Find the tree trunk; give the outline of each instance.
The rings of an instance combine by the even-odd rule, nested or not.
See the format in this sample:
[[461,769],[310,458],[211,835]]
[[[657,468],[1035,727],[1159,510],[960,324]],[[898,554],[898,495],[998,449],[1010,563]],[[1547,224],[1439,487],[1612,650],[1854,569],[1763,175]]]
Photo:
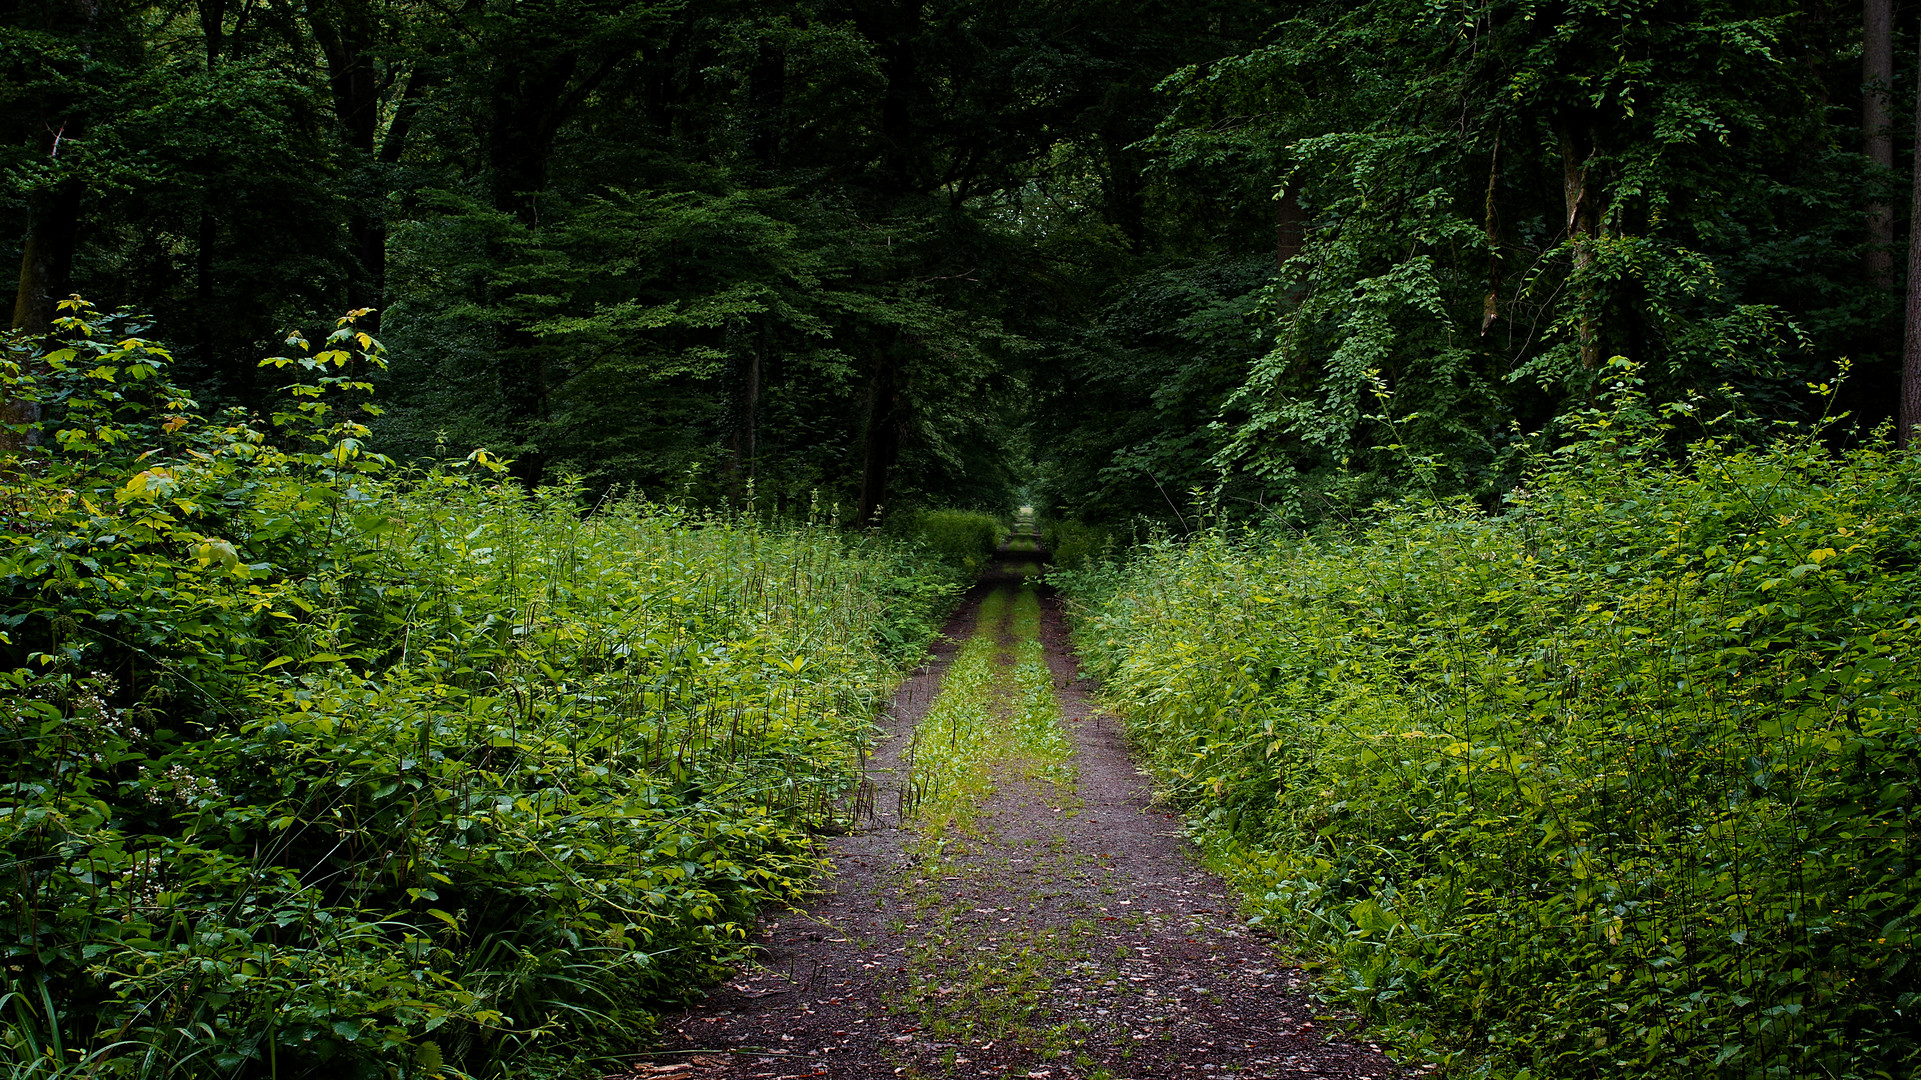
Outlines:
[[[80,180],[69,177],[35,189],[26,198],[26,227],[22,242],[22,261],[11,326],[29,336],[43,336],[50,330],[59,302],[72,292],[72,266],[79,233],[79,213],[86,187]],[[100,8],[98,0],[67,0],[42,6],[28,28],[52,34],[72,35],[72,42],[82,53],[91,52],[89,39]],[[71,113],[72,103],[62,103],[58,111],[34,116],[29,124],[46,132],[45,153],[56,170],[64,142],[76,136],[84,125],[84,117]],[[40,419],[39,403],[9,398],[0,399],[0,425],[36,424]],[[0,430],[0,451],[17,451],[37,442],[37,433]]]
[[[881,60],[885,85],[878,103],[878,165],[871,182],[884,204],[900,205],[929,190],[924,148],[921,143],[921,102],[925,92],[919,67],[918,40],[922,27],[924,0],[900,0],[857,17],[856,24]],[[870,525],[887,502],[892,471],[899,453],[905,408],[901,392],[903,377],[903,335],[897,327],[890,335],[884,332],[874,338],[874,373],[869,388],[861,452],[861,485],[855,524]]]
[[24,244],[19,284],[12,322],[13,328],[34,335],[47,333],[56,312],[57,304],[71,292],[71,274],[78,234],[79,212],[85,185],[71,178],[33,192],[28,198],[28,226]]
[[1501,128],[1497,123],[1490,160],[1489,174],[1484,197],[1484,233],[1489,249],[1488,290],[1484,297],[1480,336],[1485,337],[1499,316],[1499,306],[1502,262],[1496,196],[1499,179]]
[[883,348],[880,353],[868,401],[868,413],[863,449],[862,476],[858,510],[854,524],[862,527],[870,524],[883,507],[887,496],[890,474],[899,447],[899,399],[898,374],[892,348]]
[[[1909,240],[1904,351],[1900,386],[1897,435],[1899,446],[1910,448],[1914,425],[1921,420],[1921,227],[1911,227]],[[1917,92],[1916,106],[1912,209],[1911,222],[1921,223],[1921,92]]]
[[877,44],[882,55],[885,85],[879,105],[879,133],[881,137],[881,175],[884,188],[899,195],[924,190],[923,155],[917,139],[917,105],[922,93],[916,41],[921,28],[922,0],[905,0],[889,13],[885,22],[866,35]]
[[349,285],[349,304],[352,309],[368,309],[372,313],[362,319],[360,325],[368,333],[378,335],[380,311],[384,304],[384,283],[387,242],[387,222],[378,209],[365,211],[355,210],[348,223],[349,252],[354,261],[356,272]]
[[[1564,199],[1567,233],[1573,249],[1573,269],[1577,277],[1585,272],[1593,260],[1592,246],[1598,218],[1591,186],[1591,165],[1597,151],[1590,136],[1576,125],[1568,123],[1559,130],[1559,143],[1564,171]],[[1591,286],[1582,286],[1576,298],[1582,309],[1578,326],[1579,361],[1584,370],[1594,370],[1600,363],[1600,327],[1592,312],[1593,291]]]
[[[555,140],[565,114],[570,83],[579,61],[576,53],[565,52],[548,64],[531,68],[503,59],[494,83],[488,137],[486,146],[489,193],[493,208],[510,214],[529,232],[540,229],[540,196],[545,187]],[[551,382],[545,346],[520,318],[503,321],[498,359],[500,392],[508,411],[507,426],[516,444],[512,474],[530,486],[541,483],[551,450],[541,443],[550,413]],[[503,266],[511,258],[508,252],[497,253]]]
[[1296,184],[1290,182],[1277,202],[1276,219],[1275,262],[1277,271],[1282,269],[1289,260],[1301,254],[1304,244],[1305,216],[1298,197]]
[[[328,83],[337,121],[355,168],[366,174],[368,181],[349,211],[348,248],[352,260],[348,288],[350,307],[375,311],[360,324],[370,333],[379,333],[379,310],[383,304],[387,228],[384,216],[386,186],[379,180],[377,160],[386,158],[385,148],[377,149],[383,83],[374,55],[379,36],[375,14],[362,5],[345,3],[315,9],[309,20],[326,62]],[[395,122],[403,138],[405,129],[398,115]]]
[[686,95],[680,83],[679,76],[685,54],[690,46],[691,31],[684,19],[664,45],[649,52],[646,58],[642,109],[650,130],[665,139],[675,136],[676,122]]
[[[1892,39],[1892,0],[1864,0],[1863,71],[1863,105],[1862,118],[1865,152],[1872,161],[1883,169],[1892,169],[1894,156],[1890,107],[1893,72]],[[1867,205],[1867,272],[1872,283],[1879,288],[1892,291],[1895,283],[1893,254],[1894,225],[1891,205],[1877,200]]]
[[197,5],[203,34],[207,64],[210,70],[218,65],[224,46],[224,18],[226,5],[225,0],[200,0]]
[[[32,338],[49,333],[59,302],[71,292],[71,277],[84,184],[70,178],[32,192],[27,199],[28,223],[11,328]],[[41,414],[38,402],[8,398],[0,401],[0,425],[37,424]],[[38,442],[37,433],[0,430],[0,452],[16,452]]]
[[405,152],[406,142],[423,97],[433,80],[426,71],[416,70],[410,74],[387,129],[367,166],[372,178],[371,189],[351,214],[348,224],[349,253],[357,271],[349,284],[350,307],[372,311],[359,324],[367,333],[379,335],[384,299],[388,235],[388,224],[385,216],[386,198],[392,190],[391,171]]

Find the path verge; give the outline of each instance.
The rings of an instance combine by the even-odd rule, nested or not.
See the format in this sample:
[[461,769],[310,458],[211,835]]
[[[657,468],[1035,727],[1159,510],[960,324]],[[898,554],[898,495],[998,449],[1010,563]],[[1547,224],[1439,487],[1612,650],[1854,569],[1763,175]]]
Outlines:
[[1059,1080],[1129,1080],[1197,1076],[1386,1078],[1400,1073],[1374,1046],[1339,1038],[1302,990],[1306,980],[1234,914],[1236,904],[1219,878],[1196,867],[1177,818],[1154,804],[1151,783],[1129,758],[1117,721],[1098,710],[1074,663],[1058,608],[1004,571],[983,584],[950,622],[928,665],[901,686],[870,769],[869,818],[858,831],[828,844],[836,874],[809,910],[770,916],[761,929],[762,963],[715,989],[697,1008],[666,1018],[663,1045],[635,1074],[705,1078],[1021,1076]]

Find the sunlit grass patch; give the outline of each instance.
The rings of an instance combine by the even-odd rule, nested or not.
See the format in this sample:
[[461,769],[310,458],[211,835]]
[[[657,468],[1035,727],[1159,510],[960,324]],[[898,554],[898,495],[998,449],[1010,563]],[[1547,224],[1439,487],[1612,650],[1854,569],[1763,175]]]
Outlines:
[[989,767],[1000,754],[995,719],[997,708],[999,633],[1007,612],[1008,594],[998,589],[982,601],[973,633],[947,667],[936,701],[916,726],[903,759],[907,789],[907,809],[929,833],[970,822],[979,802],[993,786]]
[[[951,663],[933,706],[916,727],[907,753],[908,803],[925,835],[936,835],[950,826],[970,827],[981,801],[994,790],[996,774],[1006,769],[1053,783],[1072,784],[1072,746],[1064,730],[1039,635],[1040,615],[1038,599],[1032,589],[1002,589],[994,590],[983,602],[974,632]],[[1014,636],[1012,663],[1001,663],[1003,635]]]

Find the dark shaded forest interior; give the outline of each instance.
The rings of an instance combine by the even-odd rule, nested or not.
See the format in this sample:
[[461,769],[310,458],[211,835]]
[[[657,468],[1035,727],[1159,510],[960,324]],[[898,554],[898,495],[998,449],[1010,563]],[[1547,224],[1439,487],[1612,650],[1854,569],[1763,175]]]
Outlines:
[[1198,487],[1231,514],[1315,521],[1419,484],[1492,502],[1515,481],[1526,446],[1592,399],[1610,357],[1630,359],[1655,399],[1777,420],[1823,409],[1804,390],[1852,361],[1841,401],[1858,433],[1894,416],[1901,352],[1916,11],[1893,4],[1662,4],[884,3],[206,1],[159,6],[86,0],[7,0],[3,231],[22,245],[15,325],[38,330],[67,292],[148,314],[204,406],[263,407],[262,357],[287,333],[359,307],[392,354],[378,441],[400,460],[486,445],[532,482],[566,472],[667,498],[833,504],[858,521],[884,507],[935,504],[1005,509],[1022,489],[1044,510],[1097,521],[1178,520]]
[[[1873,1080],[1920,1075],[1921,459],[1906,443],[1921,404],[1921,0],[157,0],[0,0],[0,228],[21,271],[0,371],[0,1072],[13,1079],[594,1080],[658,1054],[719,1053],[706,1076],[797,1059],[771,1005],[718,1048],[683,1008],[718,985],[761,995],[767,956],[832,953],[886,987],[853,1076],[1017,1075],[1136,1080],[1197,1072],[1362,1077],[1415,1068],[1479,1080]],[[887,940],[756,941],[766,916],[820,899],[836,850],[888,851]],[[1021,926],[1010,903],[956,903],[983,806],[1054,860]],[[812,1021],[814,1061],[848,1053],[869,1000],[851,992]],[[1125,817],[1163,885],[1132,898],[1100,815]],[[874,814],[875,774],[894,765],[893,816]],[[940,633],[963,602],[981,631]],[[1008,881],[1037,869],[1006,849]]]

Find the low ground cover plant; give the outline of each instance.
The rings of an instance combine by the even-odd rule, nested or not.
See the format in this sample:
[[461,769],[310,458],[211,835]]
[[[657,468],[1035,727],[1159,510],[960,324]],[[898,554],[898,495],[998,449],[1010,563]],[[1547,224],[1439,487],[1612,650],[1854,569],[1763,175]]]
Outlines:
[[1710,429],[1678,459],[1671,451],[1686,410],[1658,417],[1625,377],[1608,409],[1587,415],[1582,438],[1539,463],[1499,515],[1444,501],[1393,506],[1368,526],[1313,535],[1224,531],[1143,547],[1124,564],[1066,577],[1079,594],[1078,642],[1153,766],[1260,914],[1323,967],[1327,990],[1385,1024],[1403,1050],[1475,1077],[1910,1077],[1921,1065],[1916,794],[1920,768],[1921,461],[1877,443],[1835,451],[1808,429],[1737,441]]
[[978,610],[975,628],[943,675],[939,696],[916,727],[906,753],[907,809],[928,836],[938,836],[954,826],[966,832],[981,801],[992,792],[1002,773],[1012,771],[1056,785],[1071,784],[1073,748],[1063,727],[1040,635],[1040,600],[1033,586],[1025,584],[1018,588],[1001,587],[985,596]]
[[952,587],[893,543],[869,536],[695,514],[613,494],[591,503],[569,484],[524,491],[483,451],[455,463],[402,471],[368,449],[366,372],[379,348],[348,319],[318,347],[296,339],[271,366],[292,380],[287,406],[268,424],[238,414],[207,419],[167,377],[168,355],[129,324],[74,304],[37,372],[20,346],[0,371],[7,394],[41,404],[40,443],[0,464],[0,951],[0,1059],[14,1076],[597,1076],[645,1041],[655,1006],[743,955],[745,928],[760,904],[798,895],[818,864],[810,836],[834,823],[834,796],[859,774],[877,708],[903,658],[919,651]]

